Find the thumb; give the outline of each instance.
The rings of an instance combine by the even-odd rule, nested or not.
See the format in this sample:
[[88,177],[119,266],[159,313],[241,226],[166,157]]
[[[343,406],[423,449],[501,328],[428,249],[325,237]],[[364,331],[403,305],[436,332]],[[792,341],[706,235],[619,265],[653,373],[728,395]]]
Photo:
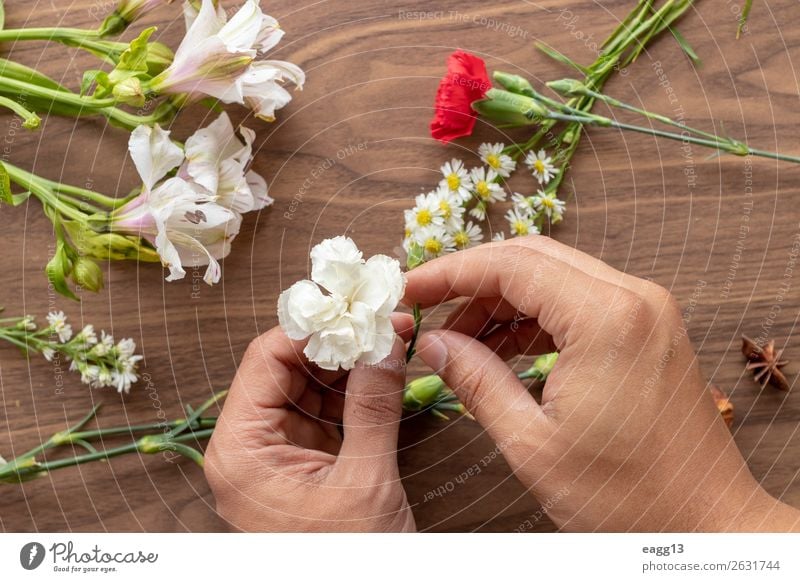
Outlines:
[[426,364],[431,367],[456,394],[467,409],[497,443],[520,439],[524,433],[540,434],[549,422],[548,418],[511,369],[495,352],[481,342],[458,332],[440,330],[422,335],[417,343],[417,353]]
[[383,464],[389,462],[396,469],[396,457],[399,425],[402,412],[402,397],[405,384],[406,371],[405,346],[400,337],[395,337],[392,351],[384,360],[375,365],[358,364],[350,373],[347,384],[343,415],[343,441],[339,456],[340,461],[346,463],[367,461],[374,464]]

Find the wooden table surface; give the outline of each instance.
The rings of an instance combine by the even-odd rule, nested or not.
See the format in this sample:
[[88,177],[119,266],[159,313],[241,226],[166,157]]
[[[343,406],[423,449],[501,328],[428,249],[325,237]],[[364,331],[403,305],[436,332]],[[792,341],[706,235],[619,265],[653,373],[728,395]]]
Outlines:
[[[36,203],[0,210],[0,302],[10,314],[44,314],[52,308],[64,309],[74,320],[135,338],[145,356],[145,380],[123,398],[111,391],[90,391],[71,375],[60,386],[55,371],[38,357],[28,362],[12,347],[0,346],[0,453],[7,458],[23,452],[82,416],[95,402],[104,403],[101,424],[157,422],[160,411],[177,418],[184,404],[195,404],[228,385],[251,338],[276,325],[275,304],[280,290],[307,275],[309,247],[324,238],[347,232],[368,253],[396,254],[402,233],[401,210],[435,183],[439,165],[453,156],[469,157],[480,142],[501,139],[495,129],[480,126],[474,137],[446,147],[431,140],[427,130],[434,94],[448,54],[458,46],[485,56],[490,69],[500,67],[544,82],[570,73],[532,48],[541,40],[585,64],[594,59],[598,44],[634,4],[632,0],[597,1],[397,2],[332,0],[291,2],[276,0],[264,4],[288,33],[273,57],[297,62],[309,73],[307,86],[271,125],[249,120],[259,134],[255,168],[269,179],[276,204],[259,216],[248,215],[217,287],[209,288],[190,279],[168,284],[159,265],[117,263],[106,269],[107,287],[77,303],[52,294],[42,270],[52,251],[52,228]],[[770,161],[708,156],[708,151],[638,135],[592,130],[579,148],[565,192],[574,190],[566,219],[553,235],[627,272],[652,279],[669,288],[685,306],[696,296],[688,328],[707,376],[730,393],[736,408],[735,437],[755,475],[772,494],[800,507],[800,395],[759,389],[744,371],[738,336],[766,333],[784,347],[789,358],[800,358],[800,335],[796,334],[798,290],[791,253],[800,231],[798,167]],[[711,121],[760,148],[800,153],[797,60],[800,56],[800,7],[795,0],[756,2],[747,33],[735,40],[739,0],[724,3],[700,0],[679,26],[704,62],[695,69],[671,37],[660,38],[627,72],[607,85],[611,94],[710,129]],[[188,462],[170,463],[158,456],[131,456],[54,473],[22,486],[1,486],[0,531],[208,531],[222,528],[201,470]],[[420,529],[439,531],[512,531],[538,510],[501,459],[429,502],[426,493],[452,482],[495,447],[477,425],[464,418],[448,423],[428,417],[413,419],[402,426],[400,465]],[[4,159],[45,176],[111,193],[126,193],[138,182],[126,154],[127,134],[98,120],[47,119],[38,133],[28,133],[5,111],[0,118]],[[113,2],[90,0],[68,2],[7,0],[7,27],[53,25],[95,27]],[[38,42],[3,46],[1,50],[75,88],[94,59],[77,51]],[[159,38],[175,48],[184,31],[178,3],[148,15],[146,23],[159,23]],[[209,115],[198,107],[182,113],[173,134],[183,139]],[[438,310],[424,324],[433,327],[447,310]],[[532,529],[553,530],[544,518]],[[503,227],[502,213],[496,211],[494,226]],[[233,107],[234,119],[242,120],[245,112]],[[789,364],[790,379],[800,367]]]

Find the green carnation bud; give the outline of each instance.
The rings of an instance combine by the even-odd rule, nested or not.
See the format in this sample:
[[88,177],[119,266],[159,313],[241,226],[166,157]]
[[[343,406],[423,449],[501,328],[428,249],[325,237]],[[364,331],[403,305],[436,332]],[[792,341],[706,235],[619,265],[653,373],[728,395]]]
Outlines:
[[549,376],[557,361],[559,354],[557,351],[539,356],[535,359],[533,365],[519,376],[522,379],[532,378],[543,381]]
[[501,71],[495,71],[493,74],[494,81],[502,86],[507,90],[513,93],[530,97],[534,97],[535,93],[532,86],[528,80],[520,76],[506,73]]
[[472,103],[472,108],[482,116],[493,122],[517,126],[526,125],[533,125],[539,123],[541,119],[547,116],[548,110],[532,98],[507,91],[492,88],[486,94],[486,98]]
[[585,84],[575,79],[561,79],[554,81],[548,82],[547,86],[556,92],[564,96],[570,97],[581,96],[587,94],[587,88]]
[[438,401],[444,391],[449,390],[441,378],[437,375],[428,375],[413,380],[406,385],[403,397],[403,408],[408,411],[418,411],[433,405]]

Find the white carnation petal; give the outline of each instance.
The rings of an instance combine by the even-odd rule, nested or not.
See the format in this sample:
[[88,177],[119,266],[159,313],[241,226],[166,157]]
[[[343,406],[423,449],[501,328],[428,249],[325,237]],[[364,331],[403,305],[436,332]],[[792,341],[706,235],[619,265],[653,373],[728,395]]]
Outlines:
[[[386,317],[377,317],[375,321],[374,344],[372,350],[366,352],[359,358],[359,362],[369,365],[375,365],[386,359],[390,354],[392,350],[394,342],[395,334],[394,328],[390,318]],[[398,363],[392,362],[393,365]]]
[[396,307],[403,295],[405,287],[405,279],[398,261],[385,255],[375,255],[368,260],[364,267],[363,282],[354,299],[367,303],[379,316],[389,316]]
[[349,297],[360,282],[360,273],[363,263],[362,254],[351,239],[343,236],[339,236],[332,239],[326,239],[314,247],[310,254],[312,262],[312,280],[319,284],[332,293],[336,293],[342,296]]

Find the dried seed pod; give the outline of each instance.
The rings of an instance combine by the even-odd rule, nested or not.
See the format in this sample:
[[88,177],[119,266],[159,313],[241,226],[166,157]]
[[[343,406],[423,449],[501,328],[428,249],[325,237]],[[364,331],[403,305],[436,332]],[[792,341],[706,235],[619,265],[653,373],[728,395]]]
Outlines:
[[781,360],[783,350],[775,350],[775,340],[770,340],[764,347],[760,346],[753,340],[743,335],[742,353],[749,360],[745,368],[753,372],[754,380],[764,387],[769,383],[780,390],[788,391],[790,387],[788,380],[780,368],[788,364],[788,360]]

